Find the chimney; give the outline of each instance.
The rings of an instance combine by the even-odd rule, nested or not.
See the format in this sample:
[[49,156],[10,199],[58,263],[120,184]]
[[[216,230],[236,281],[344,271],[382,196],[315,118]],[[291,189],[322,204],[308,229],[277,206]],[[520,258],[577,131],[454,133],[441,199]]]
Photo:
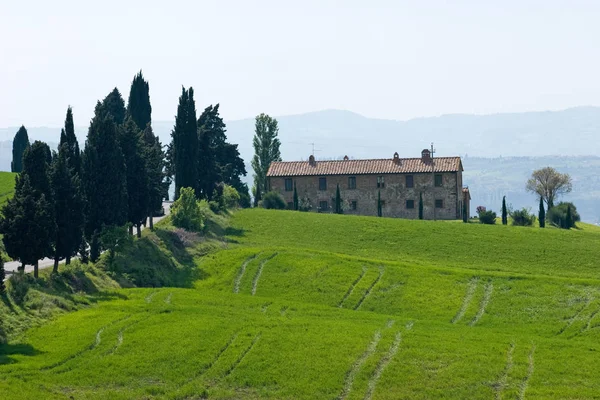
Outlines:
[[345,155],[343,159],[344,161],[348,161],[349,159],[347,155]]
[[310,155],[309,158],[309,165],[314,166],[316,166],[316,163],[314,155]]
[[393,163],[396,165],[400,165],[400,160],[399,155],[396,151],[393,156]]
[[430,150],[426,149],[425,148],[422,152],[422,157],[421,155],[422,162],[427,164],[431,162],[431,157]]

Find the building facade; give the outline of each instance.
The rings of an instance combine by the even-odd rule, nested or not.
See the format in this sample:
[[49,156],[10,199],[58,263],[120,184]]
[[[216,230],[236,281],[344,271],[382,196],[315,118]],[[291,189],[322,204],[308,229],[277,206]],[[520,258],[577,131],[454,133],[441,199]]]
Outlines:
[[460,157],[448,157],[432,158],[428,149],[422,151],[421,158],[400,158],[396,152],[390,159],[350,160],[345,156],[343,160],[327,161],[316,161],[312,155],[308,161],[292,162],[272,162],[267,175],[270,190],[281,193],[289,208],[293,208],[293,194],[295,186],[300,203],[311,203],[311,211],[322,212],[334,212],[337,187],[339,187],[345,214],[370,215],[378,215],[378,199],[381,199],[382,216],[412,219],[419,219],[419,204],[422,200],[424,219],[462,219],[464,211],[469,218],[470,195],[467,187],[463,187],[462,173],[463,169]]

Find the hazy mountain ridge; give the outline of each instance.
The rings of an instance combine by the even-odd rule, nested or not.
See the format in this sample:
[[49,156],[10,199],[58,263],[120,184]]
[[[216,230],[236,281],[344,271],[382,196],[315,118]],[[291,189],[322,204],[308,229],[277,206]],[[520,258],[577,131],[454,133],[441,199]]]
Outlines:
[[[374,158],[391,157],[396,150],[402,158],[419,156],[421,150],[434,142],[438,156],[463,155],[465,171],[464,181],[471,189],[474,207],[482,205],[498,210],[502,195],[507,195],[508,201],[516,207],[528,206],[534,208],[537,204],[533,196],[524,191],[525,182],[533,169],[549,165],[571,174],[574,180],[574,190],[568,197],[577,204],[584,219],[591,222],[600,222],[600,210],[595,211],[600,200],[600,159],[593,155],[600,154],[600,142],[596,139],[600,130],[600,107],[577,107],[561,111],[550,111],[483,115],[453,114],[400,121],[368,118],[349,111],[327,110],[302,114],[277,117],[279,122],[282,156],[284,160],[307,159],[314,145],[316,158],[338,158],[347,155],[353,158]],[[252,141],[254,130],[254,118],[226,122],[229,142],[237,143],[250,173],[249,162],[253,154]],[[9,170],[12,156],[10,143],[18,128],[0,128],[0,169]],[[60,128],[28,127],[30,139],[57,143],[60,133]],[[169,142],[173,121],[153,121],[153,129],[165,145]],[[88,127],[77,126],[76,132],[83,147]]]

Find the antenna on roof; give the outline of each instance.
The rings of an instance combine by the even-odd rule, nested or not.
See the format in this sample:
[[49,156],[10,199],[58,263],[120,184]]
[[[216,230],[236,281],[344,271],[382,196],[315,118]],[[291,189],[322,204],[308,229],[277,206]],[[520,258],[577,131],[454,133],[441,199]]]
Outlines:
[[311,153],[313,156],[314,158],[315,152],[316,151],[322,151],[318,149],[315,149],[315,143],[313,142],[308,144],[312,145],[312,153]]

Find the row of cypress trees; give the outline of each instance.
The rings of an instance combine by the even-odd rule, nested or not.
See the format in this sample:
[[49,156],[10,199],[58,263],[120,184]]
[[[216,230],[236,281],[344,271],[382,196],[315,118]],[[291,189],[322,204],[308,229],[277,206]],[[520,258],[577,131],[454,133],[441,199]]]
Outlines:
[[[97,104],[88,132],[85,148],[82,153],[75,135],[72,108],[68,109],[57,152],[52,153],[47,144],[40,141],[14,148],[13,170],[20,173],[16,178],[15,196],[3,206],[0,230],[8,256],[21,262],[21,271],[26,263],[34,265],[34,277],[38,275],[38,260],[44,257],[53,257],[55,272],[61,259],[65,259],[68,264],[73,256],[79,253],[85,262],[88,256],[95,262],[103,248],[113,252],[116,244],[101,240],[106,232],[114,231],[128,223],[136,227],[138,236],[143,222],[158,210],[167,194],[169,179],[165,172],[165,159],[161,143],[152,131],[149,86],[140,72],[133,78],[127,108],[121,94],[116,88]],[[17,134],[20,144],[25,134]],[[18,154],[24,146],[22,157]]]

